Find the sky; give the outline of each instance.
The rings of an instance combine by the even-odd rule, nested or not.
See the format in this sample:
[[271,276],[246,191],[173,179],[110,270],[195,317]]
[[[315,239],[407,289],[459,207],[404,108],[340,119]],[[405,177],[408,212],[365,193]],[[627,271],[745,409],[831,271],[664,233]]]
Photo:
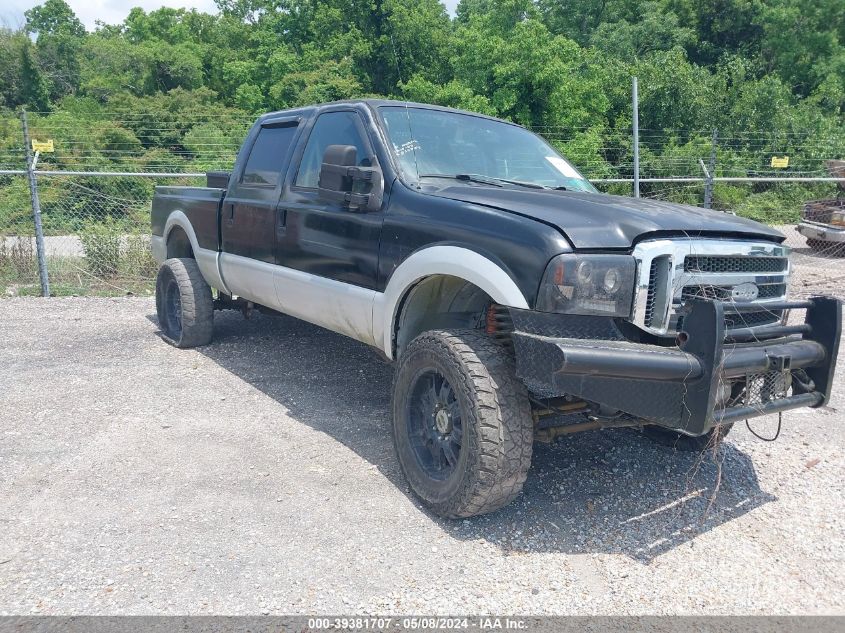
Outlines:
[[[154,10],[163,6],[193,8],[206,12],[216,12],[216,6],[213,0],[66,0],[78,17],[89,31],[94,29],[96,19],[111,24],[121,23],[128,14],[131,8],[138,6],[147,11]],[[12,27],[22,25],[24,21],[24,11],[34,6],[41,4],[43,0],[3,0],[0,9],[0,23]],[[459,0],[444,0],[444,3],[453,15]]]

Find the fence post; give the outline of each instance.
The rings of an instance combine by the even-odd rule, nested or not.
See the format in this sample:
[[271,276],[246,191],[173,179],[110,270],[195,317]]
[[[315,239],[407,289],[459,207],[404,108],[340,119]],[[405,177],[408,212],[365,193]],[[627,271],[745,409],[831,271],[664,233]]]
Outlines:
[[41,215],[40,202],[38,194],[34,160],[28,126],[27,114],[25,110],[21,110],[21,116],[26,156],[26,165],[30,191],[35,233],[39,272],[42,296],[49,297],[50,293],[44,239]]
[[638,82],[635,75],[632,79],[632,113],[633,135],[633,150],[634,172],[634,198],[640,198],[639,147],[639,132],[638,109]]
[[711,150],[704,190],[704,208],[710,209],[712,206],[712,200],[716,163],[716,159],[718,131],[714,128],[712,136]]

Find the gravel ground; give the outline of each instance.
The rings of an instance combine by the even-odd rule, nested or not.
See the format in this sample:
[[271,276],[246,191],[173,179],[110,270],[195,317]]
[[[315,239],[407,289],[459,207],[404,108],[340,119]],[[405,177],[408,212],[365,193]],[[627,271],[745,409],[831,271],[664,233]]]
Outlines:
[[[293,319],[218,314],[215,344],[199,350],[177,351],[158,338],[151,298],[98,299],[0,300],[4,334],[0,348],[0,614],[310,614],[314,613],[681,614],[842,614],[845,610],[845,473],[842,381],[830,408],[788,413],[779,441],[765,444],[738,424],[719,455],[691,456],[652,444],[633,429],[575,434],[554,446],[538,445],[524,494],[504,511],[455,523],[431,516],[411,497],[395,462],[388,428],[391,369],[365,346]],[[777,419],[765,418],[753,423],[759,433],[772,434]]]
[[788,225],[775,227],[787,237],[785,242],[792,250],[792,264],[791,295],[796,298],[811,296],[817,294],[829,294],[845,300],[845,244],[831,243],[820,252],[811,250],[807,245],[804,237],[798,233],[795,226]]

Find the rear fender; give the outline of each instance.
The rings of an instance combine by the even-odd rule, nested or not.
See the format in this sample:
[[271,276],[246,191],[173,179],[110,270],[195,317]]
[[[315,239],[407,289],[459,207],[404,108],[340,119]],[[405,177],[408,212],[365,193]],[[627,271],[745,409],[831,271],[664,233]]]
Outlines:
[[165,247],[172,231],[177,227],[183,230],[189,239],[197,264],[205,279],[210,286],[231,295],[220,272],[219,261],[219,251],[204,249],[199,246],[195,231],[192,226],[190,221],[184,212],[180,210],[175,210],[168,216],[163,233]]

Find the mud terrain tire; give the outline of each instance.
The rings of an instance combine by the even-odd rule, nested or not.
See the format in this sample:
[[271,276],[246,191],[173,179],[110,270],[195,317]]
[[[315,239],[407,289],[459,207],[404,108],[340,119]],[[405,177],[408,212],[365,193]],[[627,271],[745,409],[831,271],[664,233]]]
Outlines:
[[449,518],[461,518],[492,512],[507,504],[520,493],[531,463],[533,436],[533,425],[527,391],[515,374],[512,356],[507,350],[480,331],[472,330],[426,331],[411,342],[399,360],[394,379],[392,398],[394,442],[400,464],[413,492],[436,514]]
[[172,258],[165,261],[160,267],[156,282],[156,310],[163,338],[177,348],[189,348],[205,345],[211,342],[213,333],[213,303],[211,289],[203,277],[195,260],[188,258]]

